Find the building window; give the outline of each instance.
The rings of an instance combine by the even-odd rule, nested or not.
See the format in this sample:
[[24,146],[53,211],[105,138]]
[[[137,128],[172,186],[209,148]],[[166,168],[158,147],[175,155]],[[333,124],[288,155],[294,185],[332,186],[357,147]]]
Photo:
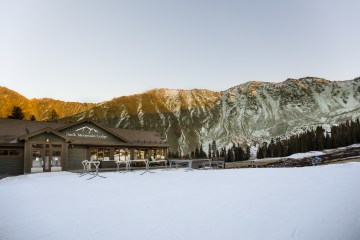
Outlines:
[[0,150],[0,156],[8,156],[8,150]]
[[62,147],[62,145],[60,144],[51,144],[52,149],[61,149]]
[[21,151],[19,150],[10,150],[8,151],[10,156],[15,156],[13,157],[17,156],[21,156]]
[[21,156],[22,151],[18,150],[10,149],[1,149],[0,152],[0,156],[6,157],[5,156],[17,157]]
[[150,150],[148,149],[135,149],[134,151],[134,155],[135,159],[149,159],[149,154]]
[[125,148],[120,148],[122,149],[115,149],[114,152],[114,160],[117,161],[124,161],[128,160],[130,156],[130,152],[129,149]]
[[53,150],[52,153],[52,163],[51,163],[53,167],[61,167],[61,151],[57,150]]
[[42,144],[38,144],[34,143],[36,144],[32,144],[32,148],[41,148],[41,149],[45,146]]
[[39,150],[32,150],[32,167],[35,168],[42,168],[43,164],[43,151]]
[[93,147],[92,149],[91,147],[91,155],[90,160],[95,161],[95,160],[100,161],[106,161],[110,160],[110,148],[100,148],[102,147],[97,148]]
[[166,152],[165,149],[153,149],[153,156],[156,160],[165,159]]

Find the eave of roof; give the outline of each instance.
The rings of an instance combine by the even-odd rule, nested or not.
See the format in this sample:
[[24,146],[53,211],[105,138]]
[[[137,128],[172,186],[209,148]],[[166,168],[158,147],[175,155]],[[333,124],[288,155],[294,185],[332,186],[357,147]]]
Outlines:
[[69,138],[66,136],[60,133],[49,127],[48,127],[46,128],[45,128],[32,132],[28,134],[23,135],[18,137],[19,140],[24,140],[37,135],[44,133],[51,133],[56,135],[66,140],[67,141],[69,141]]
[[[160,134],[153,131],[136,130],[130,129],[112,128],[103,126],[98,124],[94,122],[89,119],[81,120],[83,121],[67,124],[62,123],[46,122],[41,122],[24,120],[8,119],[0,118],[0,126],[1,124],[0,133],[1,136],[8,136],[10,140],[0,140],[1,144],[4,143],[9,143],[14,140],[23,139],[48,131],[61,137],[68,141],[72,142],[76,141],[72,137],[68,136],[57,131],[79,124],[86,122],[90,122],[95,125],[112,135],[121,140],[126,142],[130,146],[157,146],[155,147],[169,146],[167,142],[162,139]],[[123,146],[126,144],[122,142],[115,145],[117,146]]]
[[24,144],[22,143],[0,143],[1,148],[2,146],[11,147],[24,147]]
[[116,142],[110,142],[106,141],[106,142],[99,141],[95,141],[77,140],[73,140],[69,142],[72,145],[78,145],[97,146],[117,146],[122,147],[120,146],[127,147],[167,147],[171,146],[167,144],[163,144],[157,143],[159,144],[153,143],[134,143]]
[[56,131],[60,131],[70,127],[75,126],[79,124],[85,123],[89,123],[93,124],[98,127],[107,132],[108,132],[121,140],[126,142],[128,143],[132,142],[131,141],[122,136],[121,136],[110,128],[105,127],[95,122],[90,119],[84,119],[84,120],[70,124],[66,125],[60,127],[55,129]]

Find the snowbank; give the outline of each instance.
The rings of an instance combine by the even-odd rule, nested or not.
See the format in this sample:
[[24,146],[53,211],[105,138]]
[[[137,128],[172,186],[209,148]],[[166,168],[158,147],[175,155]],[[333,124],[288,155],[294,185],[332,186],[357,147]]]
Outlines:
[[303,158],[317,156],[324,155],[324,153],[319,151],[310,151],[312,152],[300,153],[293,154],[287,157],[287,158],[296,159],[301,159]]
[[256,239],[299,239],[331,239],[354,240],[360,237],[360,164],[356,163],[345,164],[298,168],[207,170],[198,170],[186,172],[180,169],[176,171],[159,171],[142,175],[138,172],[125,174],[115,173],[101,173],[107,179],[97,178],[88,180],[73,173],[66,172],[33,174],[3,179],[0,183],[0,239],[30,239],[127,239],[167,240],[184,239],[190,240],[207,239],[220,239],[224,240],[243,239],[249,240]]

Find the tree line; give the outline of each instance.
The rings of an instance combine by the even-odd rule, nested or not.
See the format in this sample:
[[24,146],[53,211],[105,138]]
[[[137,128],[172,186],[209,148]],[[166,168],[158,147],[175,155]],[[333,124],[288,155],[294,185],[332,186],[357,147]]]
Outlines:
[[316,127],[316,128],[297,135],[292,136],[286,139],[273,139],[268,143],[266,142],[262,143],[257,152],[257,159],[276,157],[283,157],[291,155],[295,153],[302,153],[310,151],[320,151],[326,149],[331,149],[341,147],[343,147],[360,142],[360,122],[358,118],[354,121],[347,121],[336,126],[332,126],[329,132],[325,131],[321,126]]
[[[331,126],[330,131],[327,132],[323,127],[319,126],[311,130],[308,130],[300,134],[294,135],[284,139],[278,138],[269,140],[271,142],[264,142],[258,147],[257,154],[257,159],[277,157],[283,157],[298,153],[302,153],[312,151],[320,151],[326,149],[330,149],[348,146],[352,144],[360,143],[360,119],[349,121],[337,125]],[[209,144],[207,154],[203,149],[202,144],[189,154],[181,155],[179,151],[173,152],[169,152],[169,158],[191,158],[195,159],[210,158],[216,158],[224,160],[228,162],[242,161],[250,159],[250,146],[241,146],[238,144],[234,144],[229,148],[218,148],[214,139],[211,144]]]
[[233,144],[231,148],[227,149],[225,147],[219,148],[221,149],[218,148],[215,140],[213,140],[211,144],[209,144],[207,154],[203,149],[202,144],[200,144],[200,146],[195,148],[190,154],[180,155],[179,151],[173,152],[169,151],[169,158],[188,159],[186,158],[199,159],[209,158],[216,159],[221,159],[226,161],[224,162],[231,162],[248,160],[250,157],[250,147],[246,145],[245,149],[238,144]]

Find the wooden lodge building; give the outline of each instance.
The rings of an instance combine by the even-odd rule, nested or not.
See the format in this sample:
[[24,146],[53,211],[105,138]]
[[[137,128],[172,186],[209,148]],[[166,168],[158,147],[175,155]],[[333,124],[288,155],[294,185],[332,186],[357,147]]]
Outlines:
[[152,156],[156,159],[167,159],[168,149],[169,145],[157,132],[132,130],[105,127],[90,120],[84,120],[79,122],[68,124],[49,122],[41,122],[0,118],[0,174],[11,175],[39,172],[48,172],[68,170],[77,170],[83,167],[81,163],[84,159],[101,161],[100,168],[116,167],[115,160],[136,159],[146,159]]

